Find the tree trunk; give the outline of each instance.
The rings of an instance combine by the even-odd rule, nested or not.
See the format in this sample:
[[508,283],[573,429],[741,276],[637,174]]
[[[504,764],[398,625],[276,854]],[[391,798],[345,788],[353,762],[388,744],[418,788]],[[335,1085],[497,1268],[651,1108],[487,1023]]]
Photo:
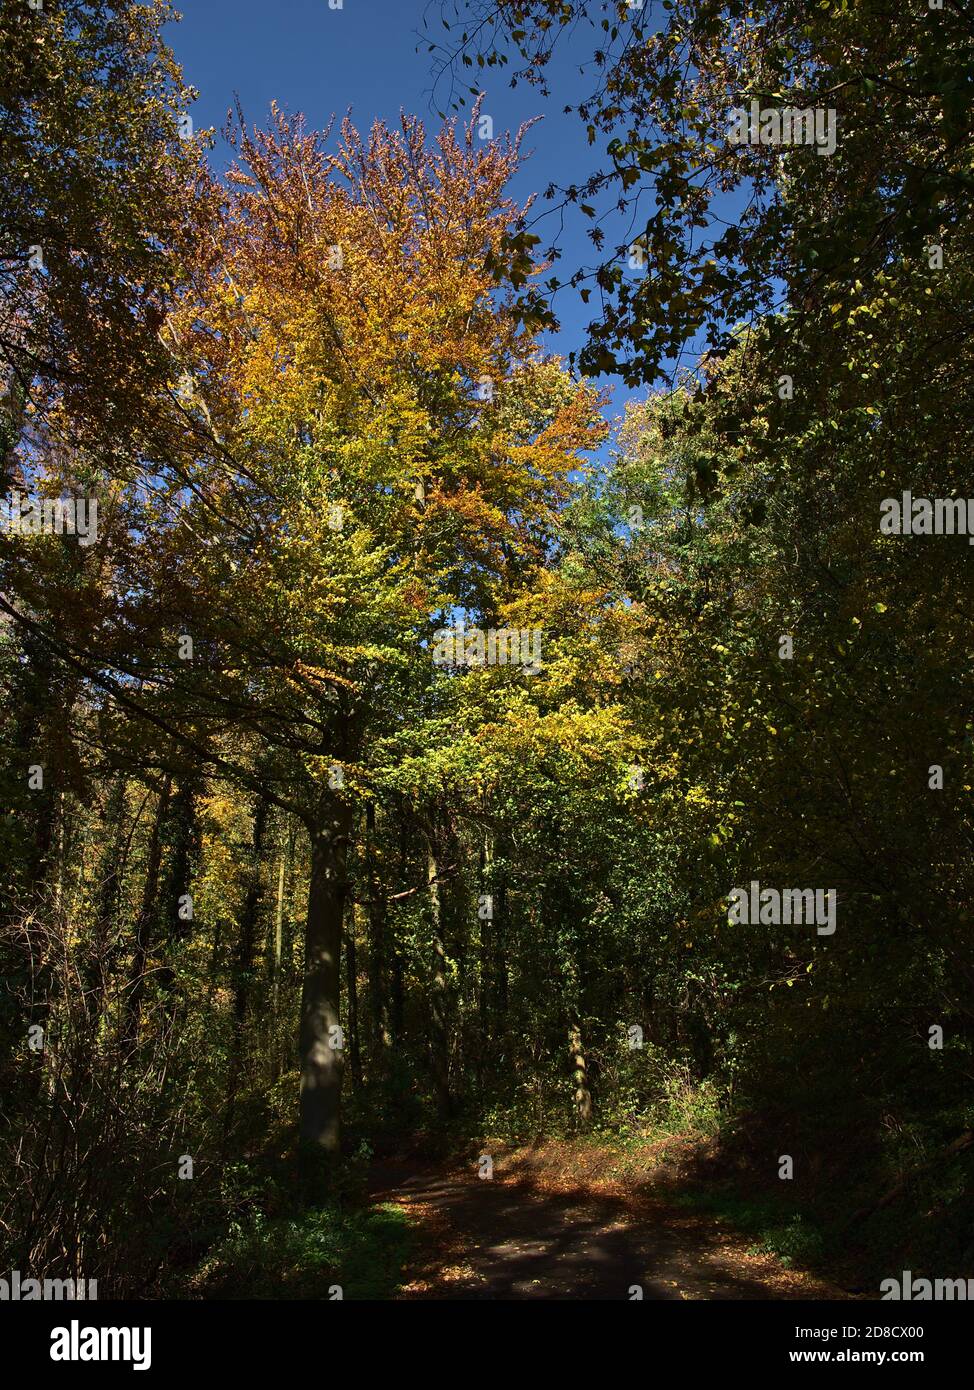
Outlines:
[[149,842],[142,901],[135,933],[135,944],[130,971],[127,1002],[123,1017],[122,1030],[123,1050],[127,1051],[137,1043],[146,984],[146,968],[156,937],[159,880],[162,858],[162,827],[167,815],[171,791],[171,779],[167,774],[159,797]]
[[241,913],[234,974],[234,1003],[224,1128],[224,1136],[228,1134],[231,1127],[243,1066],[245,1034],[258,933],[258,920],[263,892],[261,869],[264,836],[269,804],[261,798],[255,806],[253,822],[252,861],[249,884]]
[[377,866],[375,814],[374,806],[369,802],[366,809],[366,841],[365,848],[368,903],[367,915],[369,935],[368,944],[368,977],[370,1024],[370,1076],[383,1072],[386,1049],[391,1045],[386,987],[386,903],[380,896],[382,888]]
[[448,983],[448,963],[443,936],[442,913],[442,900],[439,881],[439,868],[432,836],[428,837],[427,872],[432,938],[432,960],[430,1010],[431,1019],[430,1038],[433,1081],[439,1110],[442,1118],[449,1118],[452,1112],[452,1100],[449,1081]]
[[180,899],[189,893],[194,866],[199,853],[199,838],[196,803],[201,780],[195,776],[182,778],[172,802],[171,815],[171,856],[161,897],[168,941],[172,945],[187,941],[193,934],[192,920],[179,917]]
[[98,927],[104,928],[103,935],[107,939],[109,929],[117,914],[128,847],[127,839],[124,833],[124,823],[126,811],[126,779],[119,774],[114,782],[108,801],[102,829],[105,847],[98,871],[98,885],[95,910]]
[[[478,904],[479,942],[478,1045],[476,1052],[476,1065],[478,1090],[482,1090],[485,1076],[491,1069],[488,1065],[488,1053],[493,1054],[490,1037],[490,995],[491,973],[491,914],[482,913]],[[478,884],[480,897],[492,892],[491,859],[491,844],[489,835],[485,833],[480,843]]]
[[405,1029],[405,1012],[403,967],[402,954],[397,940],[394,935],[391,944],[391,987],[390,1010],[390,1032],[393,1043],[398,1044],[404,1039]]
[[359,1041],[356,928],[354,904],[350,903],[346,915],[345,941],[346,947],[346,982],[347,1016],[346,1042],[353,1090],[357,1092],[362,1086],[361,1059]]
[[[393,1044],[398,1046],[404,1041],[405,1031],[405,1011],[403,965],[403,959],[395,923],[393,918],[390,945],[391,969],[390,1028]],[[407,883],[408,867],[408,854],[404,810],[400,819],[399,869],[399,881],[403,884]]]
[[101,829],[101,835],[105,847],[98,870],[94,920],[89,955],[82,968],[85,1006],[92,1038],[96,1036],[103,1012],[107,979],[116,954],[110,944],[118,914],[130,836],[125,836],[126,786],[124,777],[119,776],[112,787]]
[[272,1009],[275,1019],[279,1008],[280,981],[282,954],[283,922],[284,894],[286,859],[282,851],[279,863],[278,882],[271,963],[271,977]]
[[593,1111],[592,1098],[587,1079],[587,1064],[583,1046],[580,1026],[577,1021],[573,1021],[569,1030],[569,1041],[574,1069],[574,1108],[576,1119],[581,1127],[587,1127],[591,1120]]
[[267,1033],[267,1048],[269,1079],[273,1085],[280,1078],[281,1062],[279,1046],[280,990],[282,959],[283,921],[286,856],[282,845],[279,862],[277,893],[273,932],[269,954],[270,994],[270,1014]]
[[340,960],[345,894],[345,864],[349,816],[345,807],[335,804],[325,822],[311,829],[312,850],[299,1042],[301,1078],[300,1091],[300,1136],[305,1154],[318,1153],[336,1159],[340,1149],[340,1110],[342,1075],[342,1056],[338,1043],[340,1024]]
[[506,867],[508,859],[506,842],[501,840],[500,847],[502,862],[498,867],[496,860],[492,862],[494,888],[493,893],[493,906],[492,941],[495,966],[496,998],[495,1031],[502,1040],[506,1033],[509,1002],[507,947],[507,896]]

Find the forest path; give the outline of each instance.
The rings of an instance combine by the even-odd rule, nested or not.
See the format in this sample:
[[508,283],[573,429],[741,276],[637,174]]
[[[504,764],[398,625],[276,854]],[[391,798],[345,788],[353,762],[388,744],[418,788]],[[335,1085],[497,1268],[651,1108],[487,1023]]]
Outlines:
[[405,1161],[375,1165],[371,1185],[373,1199],[398,1205],[410,1215],[417,1228],[417,1248],[400,1295],[403,1299],[629,1299],[631,1285],[642,1286],[644,1300],[725,1299],[730,1300],[848,1298],[846,1294],[807,1274],[785,1268],[773,1255],[750,1253],[747,1237],[729,1232],[711,1217],[688,1212],[647,1196],[586,1185],[554,1190],[513,1167],[482,1180],[473,1167]]

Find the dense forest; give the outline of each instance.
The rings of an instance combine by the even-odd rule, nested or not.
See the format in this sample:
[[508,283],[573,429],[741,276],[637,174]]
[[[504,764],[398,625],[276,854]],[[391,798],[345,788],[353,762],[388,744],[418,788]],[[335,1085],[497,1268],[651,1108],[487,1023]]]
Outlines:
[[[689,1221],[721,1220],[794,1274],[876,1300],[884,1277],[974,1276],[974,823],[974,486],[973,11],[958,0],[714,0],[590,6],[571,0],[478,0],[426,16],[440,115],[318,129],[280,104],[263,126],[229,113],[230,170],[218,167],[215,132],[195,131],[162,0],[0,2],[0,701],[0,1273],[97,1281],[101,1298],[392,1297],[416,1275],[423,1214],[393,1198],[398,1163],[465,1173],[473,1201],[518,1176],[542,1190],[620,1174],[628,1192],[660,1191]],[[593,96],[559,118],[577,124],[579,180],[526,206],[510,194],[527,133],[483,137],[481,86],[496,73],[546,97],[559,43],[590,64]],[[582,297],[592,322],[569,356],[544,347],[566,297]],[[556,240],[559,207],[587,220],[591,264],[568,264]],[[638,388],[615,410],[612,383]]]

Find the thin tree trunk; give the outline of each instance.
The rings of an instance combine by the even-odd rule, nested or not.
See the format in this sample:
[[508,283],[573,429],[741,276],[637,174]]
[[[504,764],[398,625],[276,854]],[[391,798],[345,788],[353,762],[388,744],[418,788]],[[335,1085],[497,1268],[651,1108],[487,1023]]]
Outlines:
[[272,1084],[277,1082],[281,1073],[281,1061],[279,1047],[280,987],[282,960],[283,921],[286,856],[282,847],[279,861],[276,905],[270,953],[270,1013],[267,1046],[269,1077]]
[[[476,1049],[477,1088],[482,1091],[485,1073],[490,1072],[489,1055],[492,1051],[490,1033],[491,952],[492,904],[490,913],[482,911],[478,900],[479,946],[479,979],[478,1002],[479,1045]],[[481,842],[479,853],[479,889],[480,897],[491,893],[491,848],[489,836],[486,832]]]
[[359,1042],[356,929],[354,904],[350,903],[346,912],[345,944],[346,948],[346,980],[347,1014],[346,1044],[348,1051],[350,1073],[354,1092],[360,1091],[362,1087],[361,1059]]
[[[391,967],[390,1029],[394,1045],[399,1046],[405,1039],[405,1010],[402,954],[393,919],[390,945]],[[399,870],[399,882],[403,884],[407,883],[408,859],[405,820],[405,812],[400,819]]]
[[181,900],[189,895],[194,864],[199,851],[196,804],[201,779],[194,775],[182,779],[172,801],[170,819],[172,828],[171,839],[172,848],[170,861],[161,895],[163,930],[167,957],[159,977],[160,987],[167,996],[166,1006],[169,1019],[174,1019],[180,1011],[181,1000],[176,997],[174,960],[176,948],[190,939],[193,933],[193,918],[181,916]]
[[124,777],[118,776],[113,786],[106,809],[104,822],[105,848],[98,872],[98,886],[96,900],[96,914],[99,922],[107,928],[116,916],[120,899],[121,881],[127,856],[128,838],[123,835],[126,806],[126,783]]
[[135,932],[135,946],[130,969],[127,1002],[123,1015],[122,1034],[123,1048],[127,1050],[137,1043],[146,986],[146,972],[149,956],[154,945],[160,871],[162,859],[162,828],[168,809],[171,791],[171,779],[167,774],[159,797],[149,842],[142,902]]
[[261,868],[264,835],[268,811],[267,801],[259,799],[254,809],[252,851],[253,860],[247,892],[241,913],[234,976],[234,1006],[224,1125],[224,1134],[230,1133],[243,1066],[246,1024],[249,1007],[255,953],[258,937],[258,920],[263,891]]
[[91,950],[83,969],[85,1004],[92,1040],[96,1035],[103,1011],[106,982],[116,954],[110,943],[118,912],[131,832],[126,837],[124,830],[126,807],[126,785],[124,777],[117,777],[110,794],[102,827],[105,849],[99,863]]
[[282,952],[284,892],[286,859],[282,852],[279,863],[278,882],[271,967],[272,1005],[273,1014],[276,1018],[279,1008],[280,979]]
[[405,1031],[404,1014],[404,988],[402,954],[397,940],[393,937],[391,944],[391,986],[390,1009],[390,1031],[393,1043],[398,1044],[403,1040]]
[[448,963],[443,935],[442,914],[442,900],[439,881],[439,866],[431,834],[428,838],[427,863],[427,875],[432,937],[432,957],[430,1011],[430,1038],[433,1081],[439,1110],[442,1118],[449,1118],[452,1112],[452,1100],[449,1077],[448,988]]
[[367,916],[369,933],[368,946],[369,956],[368,973],[370,1027],[370,1074],[383,1072],[385,1053],[390,1044],[388,1009],[386,989],[386,904],[380,897],[381,888],[376,859],[376,830],[374,806],[370,802],[366,808],[366,841],[365,848],[368,903]]
[[503,863],[499,866],[493,864],[493,878],[494,882],[492,936],[496,986],[496,1011],[495,1028],[500,1039],[506,1035],[509,999],[507,948],[507,898],[506,867],[507,859],[506,846],[502,840],[501,847]]
[[58,791],[56,802],[55,837],[55,859],[53,885],[53,907],[55,916],[60,917],[63,906],[65,869],[66,865],[66,822],[64,788]]
[[283,990],[299,979],[303,965],[303,960],[295,961],[297,877],[296,868],[298,852],[297,846],[299,827],[296,821],[292,818],[287,840],[287,847],[283,902],[284,906],[282,926],[281,980]]

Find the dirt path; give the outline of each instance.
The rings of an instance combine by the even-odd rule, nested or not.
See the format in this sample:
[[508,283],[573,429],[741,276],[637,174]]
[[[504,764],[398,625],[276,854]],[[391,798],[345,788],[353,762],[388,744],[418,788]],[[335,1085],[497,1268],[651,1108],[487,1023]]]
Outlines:
[[711,1218],[687,1213],[651,1199],[584,1186],[558,1191],[514,1170],[497,1172],[491,1180],[479,1179],[475,1169],[414,1162],[379,1166],[372,1177],[374,1199],[393,1203],[408,1211],[418,1225],[418,1252],[401,1297],[431,1299],[630,1299],[632,1285],[640,1285],[644,1299],[785,1299],[850,1297],[807,1275],[786,1269],[772,1256],[749,1253],[746,1238],[728,1233]]

